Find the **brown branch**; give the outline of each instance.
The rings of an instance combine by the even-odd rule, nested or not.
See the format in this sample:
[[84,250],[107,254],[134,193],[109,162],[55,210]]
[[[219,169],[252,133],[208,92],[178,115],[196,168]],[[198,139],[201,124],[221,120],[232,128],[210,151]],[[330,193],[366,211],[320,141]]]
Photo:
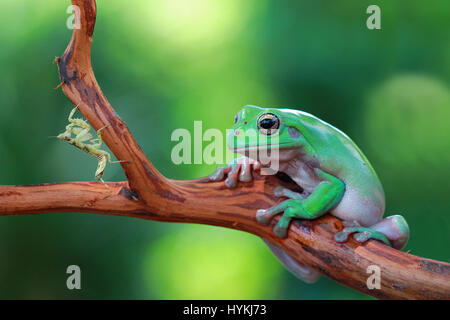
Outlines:
[[130,193],[127,182],[108,183],[111,193],[104,187],[103,183],[95,182],[71,182],[67,183],[46,184],[26,186],[0,186],[0,200],[1,198],[0,215],[34,214],[65,211],[78,212],[103,213],[114,215],[121,215],[141,217],[146,216],[145,207],[138,201],[134,201],[133,193]]
[[[279,201],[273,197],[273,188],[281,183],[291,188],[297,187],[274,176],[262,178],[258,176],[253,182],[243,184],[234,190],[227,189],[222,182],[209,182],[205,179],[190,181],[170,180],[158,173],[139,147],[126,125],[115,112],[103,94],[95,78],[91,65],[90,52],[96,14],[95,0],[72,0],[72,4],[81,7],[81,29],[75,30],[69,45],[61,58],[57,60],[63,91],[96,129],[109,124],[102,134],[106,143],[118,159],[131,161],[122,163],[128,182],[108,183],[111,193],[99,182],[78,182],[29,186],[0,186],[0,215],[25,214],[52,212],[75,211],[128,216],[161,221],[198,223],[221,226],[250,232],[275,244],[287,252],[298,261],[309,266],[335,281],[378,298],[389,299],[450,299],[450,264],[414,256],[391,248],[375,241],[360,244],[352,240],[344,244],[336,243],[333,238],[334,233],[343,228],[340,220],[328,215],[312,221],[296,221],[291,224],[287,239],[276,238],[271,230],[276,221],[270,226],[259,225],[254,218],[256,210],[274,205]],[[369,290],[365,282],[369,275],[365,272],[370,264],[381,267],[381,289]]]

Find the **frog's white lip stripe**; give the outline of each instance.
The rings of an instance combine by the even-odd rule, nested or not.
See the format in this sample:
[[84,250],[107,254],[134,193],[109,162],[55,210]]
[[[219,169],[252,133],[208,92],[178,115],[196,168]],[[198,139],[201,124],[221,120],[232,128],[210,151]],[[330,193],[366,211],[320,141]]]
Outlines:
[[[234,151],[238,153],[243,151],[247,151],[264,150],[273,149],[275,148],[271,146],[273,145],[269,145],[267,146],[254,146],[235,148],[230,148]],[[278,148],[281,146],[290,146],[294,147],[296,146],[289,144],[291,143],[281,143],[283,144],[278,144]]]

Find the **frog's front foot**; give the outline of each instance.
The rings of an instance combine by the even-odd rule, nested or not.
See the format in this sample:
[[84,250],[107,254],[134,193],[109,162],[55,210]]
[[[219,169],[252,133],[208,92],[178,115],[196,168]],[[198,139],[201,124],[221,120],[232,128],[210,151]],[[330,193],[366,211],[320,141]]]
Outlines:
[[343,242],[347,241],[349,236],[354,233],[353,237],[356,241],[362,243],[368,241],[369,239],[373,239],[381,241],[389,246],[392,246],[391,242],[388,239],[384,234],[378,231],[369,228],[357,226],[350,227],[346,227],[342,230],[334,235],[334,239],[338,242]]
[[[257,210],[256,214],[256,218],[259,223],[263,225],[268,225],[276,213],[274,213],[274,210],[278,210],[278,206],[277,206],[267,209],[263,209]],[[276,235],[281,238],[283,238],[287,236],[287,231],[291,218],[284,213],[278,223],[274,226],[273,230],[275,234]]]
[[214,181],[220,181],[225,179],[225,185],[229,188],[235,188],[239,181],[245,182],[249,182],[253,179],[252,172],[260,169],[260,164],[259,162],[246,157],[242,157],[234,160],[230,163],[225,166],[217,168],[215,172],[209,176],[209,180]]
[[268,225],[270,222],[272,218],[273,217],[269,214],[269,210],[271,209],[258,209],[256,213],[256,219],[260,224],[264,225]]
[[274,216],[282,212],[284,212],[278,223],[274,226],[273,231],[278,237],[283,238],[287,236],[287,231],[292,218],[305,216],[305,211],[300,200],[304,198],[299,194],[289,190],[281,187],[277,187],[274,191],[274,193],[278,198],[283,196],[291,198],[291,199],[283,201],[283,202],[277,205],[267,209],[261,209],[257,210],[256,215],[256,219],[260,224],[264,225],[268,225]]

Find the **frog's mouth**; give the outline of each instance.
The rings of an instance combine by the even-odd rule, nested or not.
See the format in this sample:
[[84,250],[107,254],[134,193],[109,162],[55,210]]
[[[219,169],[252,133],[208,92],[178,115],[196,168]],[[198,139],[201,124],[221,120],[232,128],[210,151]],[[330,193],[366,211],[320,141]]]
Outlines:
[[236,153],[241,153],[239,154],[255,151],[263,151],[275,149],[287,149],[291,147],[295,147],[295,144],[291,143],[278,143],[280,144],[272,145],[264,145],[260,146],[254,145],[239,147],[232,147],[228,146],[232,151]]

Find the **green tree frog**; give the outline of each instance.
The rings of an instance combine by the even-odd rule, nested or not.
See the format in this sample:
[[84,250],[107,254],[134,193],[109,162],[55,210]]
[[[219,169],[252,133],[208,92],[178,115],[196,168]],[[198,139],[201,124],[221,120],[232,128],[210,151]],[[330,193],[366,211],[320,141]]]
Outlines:
[[[314,219],[328,212],[344,221],[344,229],[333,236],[337,242],[345,242],[352,233],[356,242],[364,242],[373,238],[398,249],[405,247],[409,237],[409,226],[401,215],[390,216],[383,219],[385,208],[385,198],[383,189],[378,177],[368,160],[355,143],[344,133],[331,125],[308,113],[290,109],[262,108],[248,104],[237,113],[234,126],[229,132],[227,138],[228,148],[244,156],[223,167],[219,167],[209,178],[213,181],[225,180],[226,187],[233,188],[240,181],[251,181],[253,171],[264,168],[260,156],[262,150],[278,150],[277,158],[279,171],[287,175],[303,189],[302,194],[282,187],[276,187],[275,196],[288,198],[272,208],[262,208],[256,212],[256,218],[259,223],[267,225],[276,214],[283,214],[274,228],[274,233],[280,237],[286,237],[291,219]],[[315,282],[319,274],[306,266],[300,264],[276,246],[266,242],[272,251],[291,272],[299,278],[309,283]],[[250,131],[257,134],[245,134]]]

